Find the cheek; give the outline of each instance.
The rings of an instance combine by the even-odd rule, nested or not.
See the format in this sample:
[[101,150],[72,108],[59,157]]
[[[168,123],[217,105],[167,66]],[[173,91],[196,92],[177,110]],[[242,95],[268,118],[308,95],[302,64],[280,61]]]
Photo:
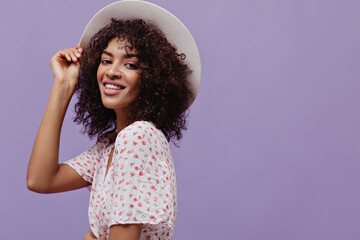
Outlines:
[[96,78],[97,76],[97,81],[100,85],[102,78],[101,68],[98,68]]
[[139,74],[135,73],[137,74],[134,74],[131,78],[131,85],[133,89],[138,89],[139,87],[140,78]]

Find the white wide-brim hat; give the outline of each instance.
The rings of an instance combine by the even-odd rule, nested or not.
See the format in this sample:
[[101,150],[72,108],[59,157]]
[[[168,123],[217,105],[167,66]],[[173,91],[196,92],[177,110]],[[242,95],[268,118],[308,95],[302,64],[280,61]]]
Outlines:
[[119,19],[143,19],[145,22],[153,24],[159,28],[165,35],[169,42],[176,46],[178,53],[183,53],[187,56],[185,60],[192,72],[189,79],[193,94],[193,98],[190,102],[188,108],[195,99],[199,89],[201,77],[201,64],[199,52],[196,44],[191,34],[183,23],[171,13],[164,9],[154,4],[148,2],[136,0],[125,0],[110,4],[99,11],[90,21],[84,31],[79,44],[81,48],[86,49],[90,43],[90,39],[101,29],[110,23],[112,18]]

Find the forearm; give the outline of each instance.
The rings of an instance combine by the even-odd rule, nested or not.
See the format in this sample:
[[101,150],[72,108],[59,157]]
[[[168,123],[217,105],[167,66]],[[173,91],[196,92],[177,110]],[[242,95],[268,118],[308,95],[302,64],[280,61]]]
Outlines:
[[34,144],[28,168],[27,181],[28,189],[39,192],[47,192],[47,189],[55,177],[58,169],[58,161],[60,137],[63,120],[72,95],[74,91],[74,87],[65,86],[62,81],[56,79],[53,87],[52,88],[48,104],[37,135]]
[[140,238],[141,233],[142,229],[142,224],[118,224],[110,227],[110,231],[109,240],[120,240],[124,239],[129,240],[139,240]]

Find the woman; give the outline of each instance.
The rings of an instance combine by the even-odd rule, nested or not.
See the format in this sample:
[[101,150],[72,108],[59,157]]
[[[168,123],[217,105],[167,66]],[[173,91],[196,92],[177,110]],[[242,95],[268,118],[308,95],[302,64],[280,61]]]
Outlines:
[[[174,166],[168,144],[169,140],[179,140],[182,136],[181,131],[186,129],[186,110],[193,101],[197,91],[194,81],[190,69],[184,59],[185,54],[177,54],[177,46],[172,45],[160,29],[162,22],[155,20],[155,24],[151,24],[139,18],[139,7],[145,9],[140,14],[142,18],[154,13],[152,9],[162,14],[166,11],[146,2],[130,1],[114,3],[96,15],[104,14],[102,18],[110,19],[88,42],[82,40],[94,30],[90,22],[83,36],[81,43],[73,48],[61,50],[54,55],[50,61],[55,80],[51,92],[47,108],[35,141],[28,168],[27,184],[29,189],[36,192],[47,193],[61,192],[91,186],[89,210],[90,230],[83,239],[171,239],[176,217],[176,182]],[[75,106],[76,117],[75,121],[84,125],[85,132],[91,137],[97,136],[97,141],[93,147],[63,164],[58,164],[59,143],[62,123],[71,98],[76,90],[80,99]],[[119,15],[118,6],[125,12],[134,12],[134,16],[123,19],[114,19],[109,10],[115,10],[115,15]],[[99,20],[93,19],[99,26]],[[137,11],[131,10],[133,5]]]

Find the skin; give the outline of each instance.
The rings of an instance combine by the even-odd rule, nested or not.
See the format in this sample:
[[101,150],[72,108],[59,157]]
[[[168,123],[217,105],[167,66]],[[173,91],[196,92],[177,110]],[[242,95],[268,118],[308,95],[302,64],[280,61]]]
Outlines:
[[[82,50],[77,45],[73,48],[65,49],[59,51],[51,58],[50,63],[54,77],[54,82],[51,91],[48,104],[37,135],[34,144],[28,167],[27,178],[27,186],[29,190],[40,193],[55,193],[73,190],[85,187],[90,185],[69,166],[58,162],[61,127],[70,101],[74,93],[78,80]],[[125,50],[126,41],[119,41],[119,39],[113,39],[109,43],[105,53],[101,55],[102,60],[98,69],[97,76],[102,99],[104,106],[110,108],[114,109],[117,117],[117,130],[120,131],[126,127],[126,106],[137,96],[140,71],[135,66],[137,60],[136,57],[129,57]],[[142,224],[118,224],[110,227],[110,240],[124,239],[131,240],[139,239],[142,228]],[[107,95],[104,91],[104,80],[118,82],[126,88],[119,93],[114,95]],[[89,240],[97,239],[90,230],[82,239]],[[112,153],[110,155],[106,172],[111,164]],[[136,53],[128,50],[128,53]]]
[[[111,40],[101,56],[101,62],[98,68],[97,74],[97,78],[103,105],[106,107],[114,110],[116,114],[117,124],[117,130],[118,132],[126,126],[125,122],[127,114],[125,108],[131,102],[138,96],[138,87],[140,74],[140,70],[136,66],[137,60],[135,51],[125,47],[130,45],[128,42],[117,38]],[[105,85],[104,87],[104,82],[110,82],[114,84],[120,84],[125,87],[119,94],[113,95],[108,95],[104,93]]]

